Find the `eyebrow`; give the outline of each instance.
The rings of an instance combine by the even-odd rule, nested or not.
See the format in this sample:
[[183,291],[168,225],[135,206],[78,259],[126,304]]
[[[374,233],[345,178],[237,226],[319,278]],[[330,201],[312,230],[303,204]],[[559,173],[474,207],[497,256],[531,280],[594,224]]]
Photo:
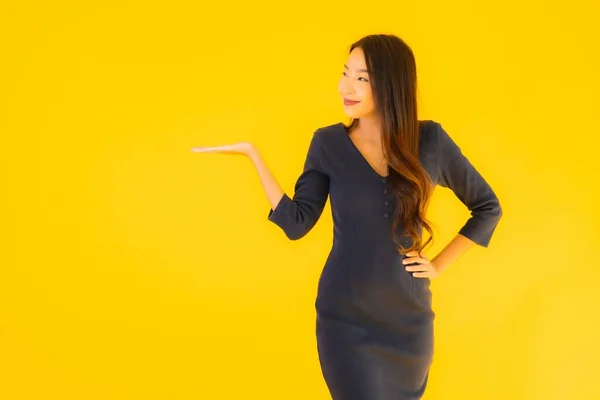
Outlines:
[[[357,69],[358,72],[363,72],[368,73],[368,70],[366,69]],[[346,64],[344,64],[344,68],[347,69],[349,69]]]

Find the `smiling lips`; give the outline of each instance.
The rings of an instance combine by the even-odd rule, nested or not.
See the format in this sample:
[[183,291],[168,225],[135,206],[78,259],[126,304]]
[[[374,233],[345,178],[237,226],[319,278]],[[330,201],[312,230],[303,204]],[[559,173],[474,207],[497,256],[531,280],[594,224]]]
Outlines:
[[344,105],[354,105],[359,103],[361,101],[355,101],[348,99],[344,98]]

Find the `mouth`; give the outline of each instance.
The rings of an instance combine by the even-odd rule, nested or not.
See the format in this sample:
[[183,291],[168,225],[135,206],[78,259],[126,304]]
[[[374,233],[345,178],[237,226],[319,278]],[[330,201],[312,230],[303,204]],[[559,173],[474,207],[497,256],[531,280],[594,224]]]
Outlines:
[[344,98],[343,101],[344,105],[354,105],[359,103],[361,101],[355,101],[348,99]]

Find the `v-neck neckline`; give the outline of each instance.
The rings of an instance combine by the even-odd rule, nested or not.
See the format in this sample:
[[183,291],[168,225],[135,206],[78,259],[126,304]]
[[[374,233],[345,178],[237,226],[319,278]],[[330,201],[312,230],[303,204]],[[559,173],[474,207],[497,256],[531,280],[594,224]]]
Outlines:
[[380,179],[387,180],[390,175],[388,166],[388,175],[382,175],[378,172],[375,169],[368,161],[352,140],[344,124],[341,121],[339,124],[344,136],[345,136],[350,146],[353,150],[359,156],[370,171]]

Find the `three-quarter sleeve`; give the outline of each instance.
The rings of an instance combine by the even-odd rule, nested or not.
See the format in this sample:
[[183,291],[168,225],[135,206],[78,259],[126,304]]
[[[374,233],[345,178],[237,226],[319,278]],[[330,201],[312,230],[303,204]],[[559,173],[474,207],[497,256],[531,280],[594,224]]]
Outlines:
[[267,219],[279,226],[290,240],[297,240],[306,235],[314,226],[323,212],[329,193],[329,177],[323,170],[321,160],[321,149],[320,137],[323,131],[317,130],[313,134],[305,161],[303,171],[296,181],[293,198],[291,199],[285,192],[274,210],[270,208]]
[[471,216],[458,232],[483,247],[488,247],[492,236],[502,215],[502,210],[499,200],[491,187],[462,152],[460,148],[443,128],[438,122],[437,128],[438,181],[438,185],[451,189],[460,201],[469,209]]

